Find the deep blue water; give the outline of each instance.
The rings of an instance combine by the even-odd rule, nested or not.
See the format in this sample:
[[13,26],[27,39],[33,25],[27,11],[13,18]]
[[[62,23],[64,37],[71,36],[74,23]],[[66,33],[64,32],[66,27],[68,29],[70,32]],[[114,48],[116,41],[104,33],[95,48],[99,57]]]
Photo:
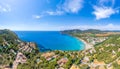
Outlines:
[[52,32],[48,31],[50,32],[44,31],[15,31],[15,32],[21,40],[25,41],[36,42],[39,48],[41,47],[39,46],[43,46],[45,48],[53,50],[83,50],[84,48],[84,43],[73,37],[68,35],[62,34],[60,32],[56,32],[55,31],[53,32]]

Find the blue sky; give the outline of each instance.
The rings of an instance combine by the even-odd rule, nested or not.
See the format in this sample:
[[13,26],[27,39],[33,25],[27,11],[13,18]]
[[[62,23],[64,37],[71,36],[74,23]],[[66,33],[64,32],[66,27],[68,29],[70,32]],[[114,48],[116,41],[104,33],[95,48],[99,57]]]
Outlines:
[[120,30],[120,0],[0,0],[0,29],[4,29],[19,30],[56,30],[75,29],[92,29],[111,30]]

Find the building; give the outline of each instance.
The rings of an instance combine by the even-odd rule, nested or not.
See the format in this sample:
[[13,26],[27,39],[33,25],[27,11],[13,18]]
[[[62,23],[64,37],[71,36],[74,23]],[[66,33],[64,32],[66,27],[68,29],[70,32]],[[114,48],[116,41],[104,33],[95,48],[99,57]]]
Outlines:
[[58,65],[61,66],[62,66],[68,62],[68,58],[64,57],[66,58],[63,58],[58,61],[57,62]]

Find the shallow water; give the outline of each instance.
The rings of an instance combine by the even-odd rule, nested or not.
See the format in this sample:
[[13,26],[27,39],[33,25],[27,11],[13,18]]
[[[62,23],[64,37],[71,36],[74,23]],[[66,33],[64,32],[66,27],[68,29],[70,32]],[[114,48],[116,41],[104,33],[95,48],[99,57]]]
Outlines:
[[45,48],[53,50],[71,50],[69,51],[74,50],[83,50],[84,48],[84,43],[81,41],[73,37],[68,35],[62,34],[60,32],[52,31],[15,31],[15,32],[21,40],[26,41],[36,42],[40,50],[40,45],[41,45]]

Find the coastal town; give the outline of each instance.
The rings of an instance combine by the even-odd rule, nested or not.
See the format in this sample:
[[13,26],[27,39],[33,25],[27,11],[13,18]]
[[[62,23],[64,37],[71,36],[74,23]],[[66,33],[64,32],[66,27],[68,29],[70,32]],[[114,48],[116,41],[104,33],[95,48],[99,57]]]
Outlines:
[[120,0],[0,0],[0,69],[120,69]]
[[[26,57],[25,53],[30,53],[33,52],[36,49],[36,44],[32,42],[24,42],[18,39],[17,36],[14,33],[9,30],[0,30],[0,61],[2,63],[1,61],[6,62],[7,61],[6,58],[4,58],[4,54],[3,54],[5,52],[5,53],[8,53],[9,57],[10,60],[13,61],[13,63],[10,63],[10,65],[2,65],[2,64],[0,64],[0,69],[2,68],[2,69],[17,69],[17,67],[19,64],[23,64],[26,63],[27,60],[27,57]],[[6,37],[6,35],[8,35],[8,38],[3,38]],[[5,36],[1,34],[6,34]],[[15,42],[13,44],[10,43]],[[9,34],[6,34],[6,33],[9,33]],[[12,57],[14,60],[12,60]],[[3,32],[6,32],[6,33]],[[9,37],[9,36],[11,36]],[[13,55],[11,56],[11,55]],[[8,40],[9,39],[9,40]],[[11,41],[12,40],[12,41]],[[3,56],[2,55],[3,55]],[[14,58],[13,57],[14,57]],[[9,60],[8,61],[9,61]]]
[[[19,40],[17,40],[18,42],[18,46],[19,50],[17,51],[13,50],[15,49],[10,49],[10,53],[11,53],[15,55],[16,55],[16,57],[12,65],[12,67],[8,66],[10,65],[6,66],[1,66],[0,64],[0,68],[7,69],[11,69],[12,68],[13,69],[17,69],[18,64],[22,64],[26,63],[27,59],[27,57],[23,54],[24,52],[29,53],[31,53],[36,47],[35,43],[29,42],[23,42]],[[3,44],[4,42],[3,46],[6,48],[11,45],[8,43],[8,42],[4,40]],[[2,55],[0,55],[1,59],[2,57]],[[4,57],[3,59],[5,59]],[[23,53],[22,54],[22,52],[23,52]]]
[[[36,44],[32,42],[24,42],[18,39],[15,34],[11,32],[8,34],[10,34],[15,37],[13,39],[13,37],[8,40],[8,39],[2,37],[0,45],[0,53],[1,51],[0,58],[0,68],[3,69],[39,69],[112,69],[116,68],[119,69],[120,65],[120,37],[118,34],[111,36],[104,36],[100,37],[88,36],[88,35],[85,37],[77,36],[79,35],[78,33],[76,37],[75,35],[73,36],[79,39],[85,43],[85,50],[77,51],[69,51],[55,50],[43,52],[38,51],[37,48]],[[6,59],[6,55],[7,56],[9,55],[8,59]],[[5,30],[5,32],[9,32],[9,30]],[[14,41],[14,42],[12,45],[11,43]],[[12,38],[12,41],[9,40],[11,40]],[[1,34],[2,36],[2,33]]]

